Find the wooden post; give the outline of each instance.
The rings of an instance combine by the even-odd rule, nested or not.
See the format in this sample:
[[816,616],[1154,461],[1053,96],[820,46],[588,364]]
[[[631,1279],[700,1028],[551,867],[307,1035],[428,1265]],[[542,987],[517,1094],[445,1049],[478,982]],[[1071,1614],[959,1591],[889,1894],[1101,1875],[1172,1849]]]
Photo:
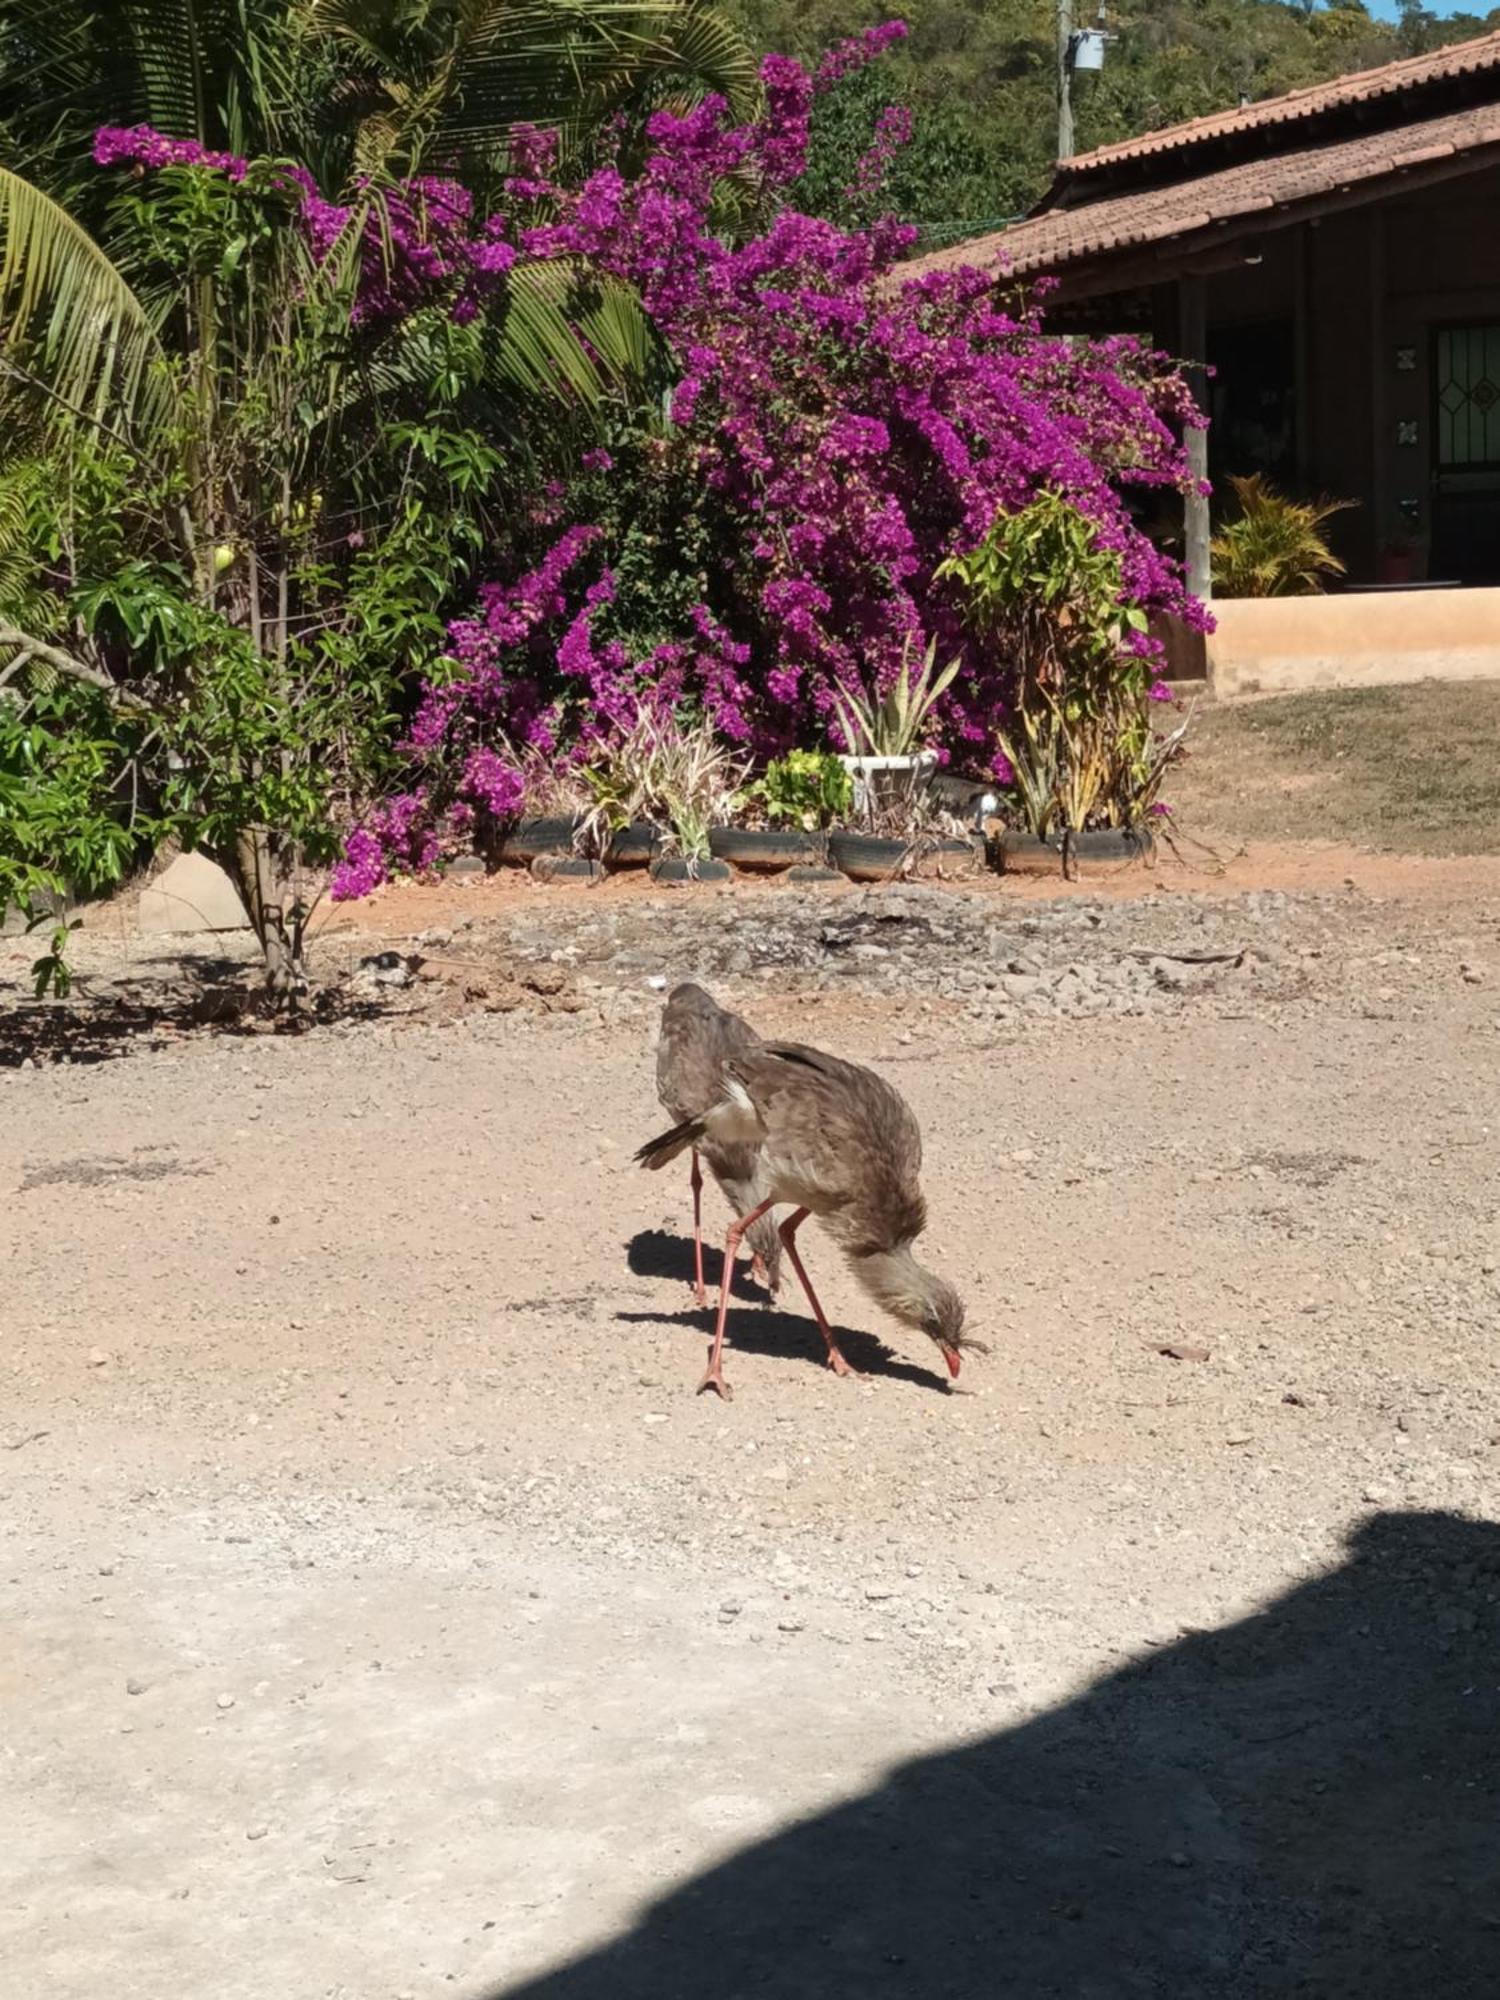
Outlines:
[[1389,470],[1391,461],[1388,413],[1387,371],[1389,363],[1386,336],[1387,248],[1385,210],[1378,203],[1369,210],[1369,346],[1372,374],[1370,389],[1372,530],[1376,563],[1392,527],[1390,516]]
[[[1188,464],[1194,487],[1185,497],[1185,548],[1188,588],[1205,603],[1211,598],[1211,522],[1209,498],[1196,488],[1208,478],[1208,435],[1206,429],[1189,429],[1186,439]],[[1185,274],[1179,281],[1180,348],[1196,398],[1206,414],[1208,405],[1206,367],[1207,330],[1206,321],[1206,286],[1203,277]]]
[[1294,385],[1295,459],[1298,483],[1305,490],[1311,488],[1318,455],[1312,398],[1312,281],[1311,262],[1317,232],[1305,226],[1294,231],[1292,251],[1294,263]]
[[1058,0],[1057,11],[1058,35],[1058,72],[1059,86],[1057,154],[1060,161],[1072,156],[1074,145],[1074,130],[1071,95],[1072,71],[1073,0]]

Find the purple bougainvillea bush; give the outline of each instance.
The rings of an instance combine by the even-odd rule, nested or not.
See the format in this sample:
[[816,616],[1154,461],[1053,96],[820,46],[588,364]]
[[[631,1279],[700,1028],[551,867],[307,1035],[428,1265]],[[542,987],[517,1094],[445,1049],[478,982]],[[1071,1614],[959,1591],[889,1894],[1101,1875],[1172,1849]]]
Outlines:
[[[816,76],[784,57],[765,61],[766,112],[755,125],[731,126],[719,102],[650,120],[648,158],[634,177],[606,165],[573,190],[556,187],[542,165],[510,184],[522,212],[510,235],[528,257],[565,259],[627,283],[640,295],[671,368],[666,419],[623,426],[615,450],[586,453],[573,487],[544,496],[531,531],[539,540],[451,631],[454,673],[425,692],[409,740],[418,779],[493,813],[521,808],[525,754],[581,759],[646,703],[701,709],[726,737],[766,757],[791,745],[839,741],[832,697],[841,684],[878,690],[933,637],[966,660],[942,707],[943,747],[968,765],[1007,774],[998,739],[1014,689],[1011,669],[968,637],[938,566],[1046,490],[1067,497],[1119,561],[1123,607],[1206,623],[1179,570],[1134,524],[1126,494],[1189,483],[1182,433],[1198,416],[1176,366],[1135,339],[1072,343],[1047,335],[1042,292],[1011,296],[996,271],[961,267],[903,282],[898,266],[912,233],[890,222],[851,232],[795,210],[813,95],[903,32],[895,23],[835,50]],[[716,225],[724,186],[754,189],[771,218],[739,240]],[[651,491],[673,495],[654,564],[640,561],[638,517]],[[903,135],[899,119],[884,119],[858,176],[866,194]],[[1153,665],[1156,642],[1132,628],[1121,670]]]
[[[431,176],[385,190],[363,228],[356,327],[376,331],[436,306],[461,323],[500,306],[517,260],[557,262],[571,275],[623,283],[639,297],[655,338],[660,387],[516,520],[471,613],[450,626],[450,660],[421,690],[403,742],[411,777],[351,838],[334,893],[362,894],[392,870],[430,866],[441,819],[506,821],[527,807],[537,770],[564,771],[591,758],[646,705],[705,714],[724,737],[764,758],[792,746],[839,742],[834,696],[841,685],[877,693],[932,641],[965,664],[940,705],[941,749],[967,766],[1007,775],[1000,740],[1015,691],[1013,665],[971,635],[943,565],[1045,492],[1065,497],[1118,562],[1123,612],[1121,670],[1149,682],[1157,653],[1143,620],[1161,612],[1206,625],[1175,564],[1135,526],[1127,496],[1189,484],[1183,432],[1198,416],[1176,366],[1135,339],[1074,344],[1047,334],[1042,287],[1024,297],[999,271],[960,267],[903,280],[912,232],[889,220],[850,230],[798,212],[813,100],[905,32],[894,22],[835,48],[814,74],[784,56],[765,59],[761,118],[734,126],[720,100],[650,118],[643,162],[627,173],[626,154],[565,186],[548,134],[518,135],[503,213],[479,217],[467,188]],[[191,164],[239,179],[270,169],[137,129],[100,131],[98,159],[143,170]],[[275,168],[315,257],[346,241],[353,209],[325,196],[300,167]],[[851,209],[866,212],[908,127],[895,110],[881,117],[849,190]]]
[[[1189,483],[1182,433],[1198,416],[1176,366],[1135,339],[1072,343],[1047,334],[1041,286],[1025,297],[998,271],[961,267],[903,280],[912,232],[888,220],[849,230],[797,211],[813,101],[905,33],[893,22],[833,49],[815,74],[779,55],[763,63],[764,111],[754,124],[732,125],[720,100],[650,118],[641,165],[602,164],[576,185],[561,184],[549,134],[518,134],[503,213],[479,217],[467,188],[432,176],[384,190],[363,224],[356,327],[371,335],[434,307],[462,323],[503,304],[518,259],[629,285],[643,305],[657,344],[658,386],[514,520],[473,611],[450,626],[450,660],[421,690],[403,742],[410,778],[352,837],[335,892],[361,894],[388,871],[429,865],[442,819],[505,821],[527,807],[537,775],[585,763],[645,705],[704,713],[724,737],[764,758],[792,746],[839,743],[833,695],[841,685],[878,692],[931,641],[965,662],[940,708],[941,749],[968,767],[1007,775],[1000,740],[1015,691],[1013,664],[969,633],[943,562],[981,543],[994,521],[1050,491],[1068,500],[1119,564],[1122,610],[1206,623],[1178,568],[1135,526],[1127,497]],[[324,196],[303,169],[211,155],[141,128],[100,132],[97,157],[118,166],[200,166],[233,177],[276,173],[315,257],[346,241],[353,208]],[[880,118],[848,193],[865,213],[907,128],[895,111]],[[1148,683],[1158,650],[1135,617],[1123,628],[1121,671]]]

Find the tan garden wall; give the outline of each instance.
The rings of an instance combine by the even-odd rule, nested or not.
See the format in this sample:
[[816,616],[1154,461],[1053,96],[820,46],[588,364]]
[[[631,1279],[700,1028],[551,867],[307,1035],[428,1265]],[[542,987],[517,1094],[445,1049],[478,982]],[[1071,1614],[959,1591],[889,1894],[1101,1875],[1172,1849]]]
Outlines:
[[1414,590],[1304,598],[1216,600],[1212,606],[1218,629],[1207,640],[1208,678],[1216,696],[1409,682],[1425,679],[1500,679],[1500,588],[1429,591]]

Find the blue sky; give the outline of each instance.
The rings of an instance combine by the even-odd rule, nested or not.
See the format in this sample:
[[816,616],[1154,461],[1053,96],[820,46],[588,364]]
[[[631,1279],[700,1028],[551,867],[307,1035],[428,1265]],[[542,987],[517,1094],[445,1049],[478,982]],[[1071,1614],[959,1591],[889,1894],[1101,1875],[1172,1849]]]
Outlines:
[[[1425,0],[1429,10],[1442,18],[1461,11],[1470,12],[1482,19],[1489,12],[1494,0]],[[1394,0],[1369,0],[1371,12],[1378,18],[1392,20],[1398,19],[1399,9]]]

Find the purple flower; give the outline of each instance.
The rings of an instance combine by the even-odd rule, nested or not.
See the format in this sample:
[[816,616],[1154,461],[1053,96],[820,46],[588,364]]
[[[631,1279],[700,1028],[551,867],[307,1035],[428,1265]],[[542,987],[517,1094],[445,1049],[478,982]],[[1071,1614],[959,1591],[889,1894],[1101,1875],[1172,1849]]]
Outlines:
[[348,835],[342,859],[330,873],[330,896],[335,902],[367,896],[398,872],[422,874],[436,863],[441,846],[431,820],[430,803],[424,791],[400,795],[374,808],[363,823]]
[[474,804],[480,806],[496,820],[507,821],[519,815],[525,796],[525,781],[521,772],[489,747],[479,747],[472,751],[463,770],[461,789]]
[[98,165],[134,164],[143,170],[153,170],[171,166],[187,166],[222,172],[235,181],[243,180],[248,172],[248,162],[235,154],[208,150],[197,140],[171,138],[142,123],[130,128],[102,126],[96,131],[92,156]]
[[896,156],[911,140],[913,132],[912,116],[908,108],[900,104],[885,107],[878,117],[873,142],[857,163],[853,179],[843,191],[846,199],[855,204],[867,201],[879,191]]

